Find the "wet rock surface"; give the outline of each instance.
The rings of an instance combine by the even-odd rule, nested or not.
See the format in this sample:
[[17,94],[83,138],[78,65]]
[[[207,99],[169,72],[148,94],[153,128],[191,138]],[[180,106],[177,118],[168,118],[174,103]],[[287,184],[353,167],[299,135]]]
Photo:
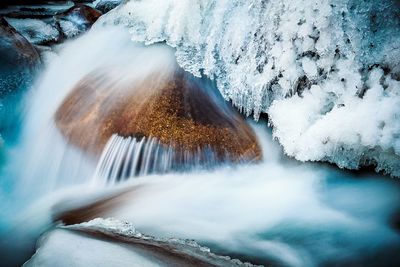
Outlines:
[[122,86],[107,73],[92,74],[84,78],[66,98],[55,115],[55,120],[58,127],[70,142],[84,149],[99,153],[112,134],[128,137],[154,137],[164,144],[171,144],[177,149],[193,152],[206,148],[210,148],[215,151],[221,159],[229,155],[230,159],[235,161],[244,160],[249,161],[261,159],[261,151],[254,133],[244,120],[233,108],[226,106],[221,96],[216,97],[208,88],[202,88],[202,83],[183,71],[179,70],[171,75],[162,75],[155,73],[134,84]]
[[40,56],[36,49],[3,18],[0,16],[0,96],[13,92],[24,85],[35,67],[40,61]]

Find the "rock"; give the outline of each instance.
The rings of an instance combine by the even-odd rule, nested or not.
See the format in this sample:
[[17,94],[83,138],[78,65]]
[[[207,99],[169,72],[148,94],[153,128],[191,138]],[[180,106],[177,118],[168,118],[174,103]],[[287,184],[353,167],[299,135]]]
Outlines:
[[101,13],[97,10],[86,5],[80,5],[78,4],[72,7],[64,13],[65,17],[64,18],[71,20],[78,19],[83,20],[83,24],[85,24],[92,25],[101,15]]
[[37,45],[44,45],[56,43],[60,40],[60,33],[56,27],[53,22],[46,22],[45,20],[35,19],[23,19],[7,18],[7,21],[22,35],[31,43]]
[[3,18],[0,16],[0,98],[6,94],[12,92],[25,85],[26,81],[31,75],[35,67],[40,61],[40,56],[36,49]]
[[53,20],[54,16],[64,13],[76,4],[79,4],[70,1],[60,0],[55,1],[37,0],[15,0],[17,1],[10,0],[9,3],[1,1],[0,7],[3,3],[4,7],[0,8],[0,16],[1,15],[7,18],[26,19],[38,19],[45,20],[46,23]]
[[64,0],[2,0],[0,3],[0,7],[10,6],[21,5],[40,5],[47,4],[50,2],[54,2],[52,3],[59,2],[67,2]]
[[0,14],[4,15],[9,23],[30,42],[37,45],[50,45],[62,42],[66,39],[74,37],[88,30],[101,15],[101,12],[89,6],[81,4],[76,4],[72,6],[70,2],[65,3],[49,7],[37,6],[12,6],[7,9],[4,9]]
[[123,0],[101,0],[96,4],[95,8],[100,11],[104,14],[117,7],[122,1]]
[[45,233],[42,238],[38,241],[36,252],[29,261],[23,265],[27,267],[38,266],[44,267],[65,266],[83,267],[92,266],[124,267],[141,266],[165,266],[184,267],[188,266],[207,267],[225,266],[228,267],[252,267],[252,264],[225,256],[220,256],[211,252],[209,248],[201,246],[192,240],[186,240],[174,238],[167,239],[155,237],[143,234],[135,230],[134,226],[130,222],[119,221],[115,219],[102,219],[98,219],[85,223],[70,226],[56,227],[50,231]]
[[67,37],[73,37],[78,35],[88,30],[97,20],[102,14],[102,13],[95,9],[86,5],[77,4],[72,7],[66,11],[56,16],[56,23],[59,27],[63,34]]
[[110,137],[115,133],[125,137],[131,136],[139,138],[144,136],[157,138],[162,144],[171,145],[176,149],[196,153],[200,149],[210,148],[217,154],[219,159],[226,160],[226,156],[233,161],[256,161],[262,158],[261,150],[254,132],[236,110],[226,103],[215,87],[205,85],[202,81],[181,70],[178,70],[167,75],[156,73],[147,76],[140,82],[123,84],[109,72],[98,72],[89,75],[82,79],[65,99],[55,114],[55,120],[58,127],[71,143],[86,150],[99,154]]

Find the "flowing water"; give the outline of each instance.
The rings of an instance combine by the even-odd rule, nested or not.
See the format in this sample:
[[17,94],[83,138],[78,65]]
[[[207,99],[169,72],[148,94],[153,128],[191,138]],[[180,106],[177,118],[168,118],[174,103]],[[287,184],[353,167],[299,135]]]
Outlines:
[[129,137],[125,138],[114,134],[107,143],[103,151],[98,163],[93,180],[93,184],[115,184],[120,181],[139,176],[143,176],[156,173],[164,174],[173,171],[188,171],[196,168],[210,168],[214,166],[217,161],[217,156],[210,147],[202,148],[198,148],[198,152],[194,153],[187,151],[176,151],[172,145],[164,145],[155,138],[141,138]]
[[[87,34],[62,46],[57,54],[52,55],[49,63],[26,98],[26,108],[21,133],[17,143],[6,147],[7,160],[1,172],[0,248],[5,259],[10,262],[21,262],[30,257],[36,237],[51,226],[55,204],[84,203],[92,197],[120,190],[138,189],[112,209],[102,211],[102,215],[132,222],[140,231],[159,236],[195,239],[220,253],[236,256],[256,263],[280,266],[335,266],[339,265],[374,266],[380,263],[386,266],[398,266],[400,259],[399,211],[400,189],[398,180],[370,173],[355,174],[324,165],[299,163],[286,158],[279,147],[273,140],[269,128],[261,122],[253,125],[263,149],[263,161],[258,164],[249,164],[213,166],[213,152],[203,148],[198,154],[179,155],[181,170],[171,161],[177,156],[171,147],[161,145],[155,138],[137,138],[112,136],[100,157],[90,155],[69,144],[54,124],[54,115],[59,105],[80,79],[99,68],[117,68],[118,78],[135,72],[135,80],[157,67],[174,65],[173,52],[162,46],[148,48],[132,43],[129,36],[122,28],[97,28]],[[195,168],[204,158],[208,159],[205,168]],[[121,79],[121,83],[133,81]]]

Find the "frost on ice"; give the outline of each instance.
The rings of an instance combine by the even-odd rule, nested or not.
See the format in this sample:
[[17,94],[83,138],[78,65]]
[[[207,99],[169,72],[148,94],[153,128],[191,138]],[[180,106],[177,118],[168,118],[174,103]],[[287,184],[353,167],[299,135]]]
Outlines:
[[179,1],[169,0],[163,1],[149,0],[145,1],[130,1],[103,17],[98,24],[124,24],[129,28],[133,40],[148,43],[164,41],[176,48],[176,55],[180,66],[198,76],[205,75],[216,80],[218,87],[224,96],[247,115],[253,115],[257,120],[261,112],[267,112],[274,129],[274,135],[284,147],[286,153],[300,160],[330,161],[340,166],[353,169],[365,165],[376,165],[377,169],[400,177],[400,133],[399,129],[400,103],[400,3],[394,0],[368,1],[349,0],[345,1],[333,0],[272,0],[268,1],[252,0],[205,0],[201,1],[185,0]]

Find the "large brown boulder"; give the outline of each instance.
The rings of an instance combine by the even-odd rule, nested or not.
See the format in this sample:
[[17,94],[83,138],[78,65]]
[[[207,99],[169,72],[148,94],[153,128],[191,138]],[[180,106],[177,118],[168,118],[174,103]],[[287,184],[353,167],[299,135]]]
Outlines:
[[181,70],[165,75],[154,73],[135,83],[122,83],[109,72],[97,72],[89,75],[80,81],[69,95],[64,100],[55,115],[55,120],[58,127],[71,143],[86,150],[96,153],[100,152],[110,137],[115,133],[122,136],[147,137],[157,138],[162,144],[171,145],[178,150],[196,153],[198,149],[211,148],[221,158],[237,161],[241,160],[256,161],[261,158],[261,151],[254,132],[236,110],[224,101],[215,88]]

